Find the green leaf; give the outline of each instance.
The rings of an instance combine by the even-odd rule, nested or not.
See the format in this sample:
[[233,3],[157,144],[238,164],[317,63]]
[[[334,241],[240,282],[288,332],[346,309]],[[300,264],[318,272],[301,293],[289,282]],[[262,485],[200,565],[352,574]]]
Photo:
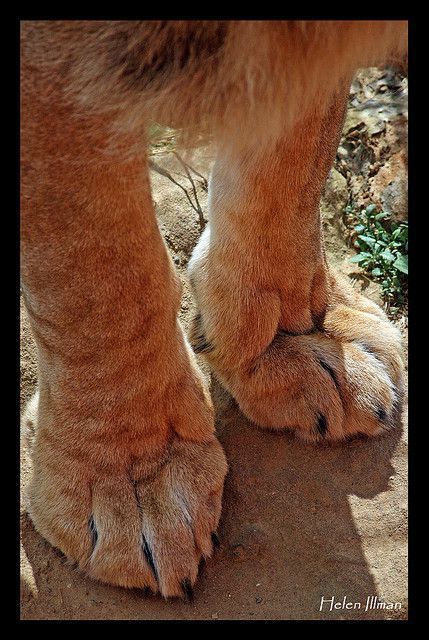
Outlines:
[[374,204],[372,204],[368,206],[365,211],[367,215],[371,215],[376,209],[378,207]]
[[355,225],[354,228],[355,231],[359,232],[363,230],[364,230],[365,226],[362,224],[357,224],[359,225]]
[[375,221],[376,219],[377,221],[383,219],[387,217],[389,217],[389,215],[388,213],[383,211],[383,212],[378,213],[375,217]]
[[395,256],[388,250],[390,249],[386,249],[379,255],[389,262],[394,262],[395,260]]
[[408,256],[406,256],[400,255],[395,261],[393,265],[398,270],[408,275]]
[[349,259],[351,263],[359,263],[366,259],[370,258],[372,256],[368,253],[366,252],[362,252],[358,254]]
[[375,238],[369,236],[363,235],[359,235],[358,238],[370,246],[374,246],[375,242],[376,242]]
[[382,274],[382,272],[380,268],[378,266],[371,271],[371,274],[374,276],[381,276]]

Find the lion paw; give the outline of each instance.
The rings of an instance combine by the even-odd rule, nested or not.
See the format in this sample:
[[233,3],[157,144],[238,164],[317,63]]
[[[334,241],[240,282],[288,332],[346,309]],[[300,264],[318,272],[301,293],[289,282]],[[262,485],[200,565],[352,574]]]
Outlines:
[[37,530],[54,546],[58,548],[83,571],[92,577],[106,583],[129,588],[148,588],[166,597],[175,596],[190,597],[201,559],[210,556],[216,543],[216,531],[220,515],[223,484],[227,467],[223,450],[214,436],[206,442],[189,442],[175,436],[166,448],[162,458],[152,465],[149,475],[147,461],[132,458],[127,465],[112,466],[111,462],[89,464],[73,454],[71,442],[69,455],[58,455],[55,440],[43,433],[35,433],[33,457],[33,478],[28,490],[29,512]]
[[280,332],[263,355],[259,357],[251,368],[230,379],[237,400],[243,412],[257,424],[274,429],[292,428],[297,435],[307,441],[340,440],[359,434],[374,436],[393,426],[397,419],[401,399],[403,370],[399,334],[393,326],[371,314],[339,306],[325,315],[324,331],[300,336],[290,336]]
[[[263,352],[245,361],[239,357],[247,351],[247,345],[238,345],[234,350],[218,340],[213,332],[207,336],[204,328],[205,322],[201,312],[197,314],[191,332],[191,341],[196,351],[203,354],[220,380],[235,398],[244,414],[258,425],[272,429],[291,429],[306,441],[340,440],[359,434],[376,435],[393,426],[397,420],[402,394],[403,365],[400,333],[390,322],[379,307],[356,292],[338,276],[332,276],[331,299],[321,324],[307,333],[298,335],[279,329]],[[246,327],[249,345],[256,330],[268,322],[262,317]],[[239,331],[237,340],[244,340],[246,331]],[[194,282],[199,273],[193,273]]]

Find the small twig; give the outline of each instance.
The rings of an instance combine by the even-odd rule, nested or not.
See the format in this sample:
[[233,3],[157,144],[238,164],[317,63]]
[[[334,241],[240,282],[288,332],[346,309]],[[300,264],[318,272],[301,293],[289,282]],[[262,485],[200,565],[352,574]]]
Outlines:
[[198,215],[200,229],[203,230],[206,223],[203,212],[198,199],[196,187],[191,175],[187,166],[176,152],[173,152],[185,170],[186,176],[189,180],[192,186],[193,193],[195,200],[195,205],[186,188],[175,179],[170,172],[160,166],[151,158],[149,158],[149,167],[161,175],[167,178],[177,186],[184,192],[191,206]]
[[[197,181],[201,188],[206,192],[208,191],[208,184],[207,179],[203,176],[199,174],[189,165],[187,165],[190,170],[198,176],[201,179]],[[181,176],[183,178],[188,178],[187,174],[177,172],[177,175]]]
[[188,166],[179,155],[177,152],[173,151],[173,153],[185,171],[188,178],[191,183],[199,217],[200,229],[204,229],[205,223],[204,215],[199,202],[197,192],[194,181],[190,173]]
[[201,174],[197,171],[191,166],[185,163],[188,168],[197,176],[202,179],[202,187],[206,192],[208,189],[208,182],[206,178]]
[[178,182],[177,182],[169,172],[158,165],[152,160],[150,158],[149,163],[149,167],[161,175],[167,178],[171,181],[181,189],[182,189],[186,196],[190,204],[195,211],[199,213],[197,208],[192,201],[189,195],[187,190]]

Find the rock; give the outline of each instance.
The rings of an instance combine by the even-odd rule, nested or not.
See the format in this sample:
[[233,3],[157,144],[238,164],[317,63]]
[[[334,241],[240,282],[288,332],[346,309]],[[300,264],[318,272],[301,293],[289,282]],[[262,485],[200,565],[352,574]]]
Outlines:
[[333,167],[328,177],[320,204],[320,208],[326,249],[330,260],[334,266],[343,261],[347,248],[344,240],[345,236],[345,229],[343,221],[343,212],[348,203],[349,197],[349,193],[346,178]]
[[321,211],[323,220],[336,221],[342,221],[343,212],[348,202],[349,197],[346,178],[334,168],[332,168],[328,176],[321,202]]
[[403,221],[407,219],[408,215],[408,192],[407,163],[406,152],[403,150],[391,156],[380,169],[374,177],[369,180],[370,190],[370,199],[375,203],[380,205],[384,211],[388,212],[396,221]]
[[342,274],[348,277],[351,285],[360,293],[361,293],[380,306],[383,307],[383,300],[382,296],[381,285],[364,274],[363,270],[357,265],[350,262],[350,255],[342,263],[336,266]]
[[349,201],[358,209],[374,203],[388,212],[399,222],[407,218],[407,169],[406,154],[408,131],[408,81],[397,69],[372,67],[367,69],[362,69],[355,75],[350,92],[350,106],[347,112],[340,143],[336,158],[336,166],[347,179],[349,194]]

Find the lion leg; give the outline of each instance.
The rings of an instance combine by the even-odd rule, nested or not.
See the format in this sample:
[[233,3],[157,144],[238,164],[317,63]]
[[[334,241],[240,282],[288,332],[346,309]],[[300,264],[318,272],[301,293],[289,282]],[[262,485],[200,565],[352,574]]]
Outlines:
[[338,440],[357,433],[374,435],[394,423],[400,397],[403,368],[399,333],[389,322],[380,308],[359,294],[326,264],[319,209],[319,199],[338,145],[348,93],[344,86],[328,106],[315,108],[274,144],[258,150],[256,143],[238,151],[231,145],[219,148],[210,183],[210,226],[203,235],[190,261],[190,277],[199,308],[192,330],[191,341],[196,351],[202,352],[221,381],[236,399],[242,411],[257,424],[273,429],[293,429],[306,440]]
[[53,78],[45,86],[33,69],[23,90],[22,181],[22,290],[38,350],[38,393],[31,403],[24,421],[35,432],[32,447],[33,472],[28,488],[28,509],[37,531],[92,577],[105,582],[126,587],[148,587],[167,596],[187,595],[197,575],[199,561],[212,553],[212,534],[218,523],[226,464],[222,449],[215,438],[212,402],[176,317],[180,299],[180,286],[157,226],[151,196],[146,158],[123,159],[128,139],[106,152],[109,135],[109,119],[79,114],[63,100]]

